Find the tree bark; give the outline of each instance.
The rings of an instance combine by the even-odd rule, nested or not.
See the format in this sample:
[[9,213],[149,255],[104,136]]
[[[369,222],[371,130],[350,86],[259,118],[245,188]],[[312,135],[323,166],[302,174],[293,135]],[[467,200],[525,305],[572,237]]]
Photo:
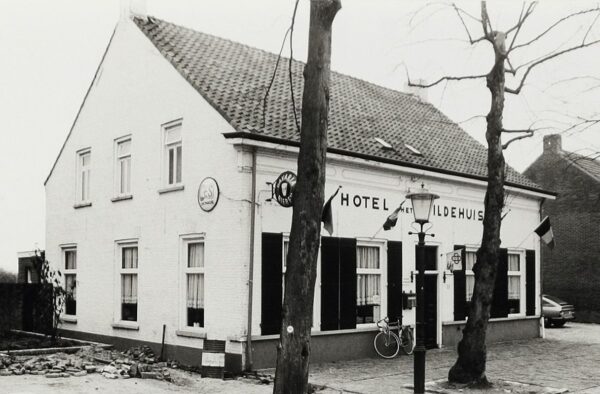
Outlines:
[[[468,319],[463,333],[463,337],[458,346],[458,359],[449,372],[448,379],[451,382],[489,385],[486,376],[486,346],[485,342],[499,259],[501,216],[504,200],[505,164],[501,139],[503,127],[502,120],[504,107],[505,63],[506,53],[504,41],[505,35],[501,32],[488,32],[494,44],[495,60],[494,66],[486,78],[488,88],[491,94],[491,108],[486,118],[487,122],[486,137],[488,148],[488,181],[484,204],[483,232],[481,245],[476,254],[476,262],[474,266],[475,284],[470,306]],[[488,19],[485,3],[482,3],[482,17],[484,25]]]
[[274,393],[307,393],[310,350],[310,337],[313,318],[313,303],[320,235],[322,210],[324,201],[330,74],[331,46],[331,26],[337,12],[341,7],[341,0],[311,0],[308,55],[307,61],[304,71],[304,86],[302,106],[301,140],[298,158],[298,174],[295,189],[292,222],[286,271],[282,323],[278,348]]

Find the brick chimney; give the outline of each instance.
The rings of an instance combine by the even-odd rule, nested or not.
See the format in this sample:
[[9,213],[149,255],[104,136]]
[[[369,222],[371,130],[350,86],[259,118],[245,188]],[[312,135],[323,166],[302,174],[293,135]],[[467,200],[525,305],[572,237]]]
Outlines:
[[544,143],[543,149],[544,153],[548,152],[549,153],[560,153],[562,150],[562,146],[561,135],[559,134],[550,134],[552,135],[547,135],[543,137],[543,145]]

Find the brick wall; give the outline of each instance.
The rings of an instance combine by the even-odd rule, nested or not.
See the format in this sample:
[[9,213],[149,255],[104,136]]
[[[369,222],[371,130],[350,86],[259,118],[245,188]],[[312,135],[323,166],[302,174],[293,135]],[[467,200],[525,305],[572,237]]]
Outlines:
[[600,322],[600,300],[598,296],[600,288],[600,183],[589,175],[579,169],[564,158],[560,146],[560,139],[556,140],[556,136],[547,136],[555,139],[544,138],[545,152],[525,171],[525,175],[548,190],[556,191],[558,195],[555,201],[547,200],[543,206],[543,214],[550,216],[556,244],[553,250],[542,246],[543,280],[543,293],[554,295],[576,305],[577,319],[581,321]]

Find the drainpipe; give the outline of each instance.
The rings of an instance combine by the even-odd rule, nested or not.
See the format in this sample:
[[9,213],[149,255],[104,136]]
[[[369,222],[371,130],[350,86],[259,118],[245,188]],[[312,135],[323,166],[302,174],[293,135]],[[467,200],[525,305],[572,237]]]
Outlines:
[[251,210],[250,233],[249,241],[250,240],[249,254],[250,252],[249,265],[248,292],[248,317],[247,326],[246,349],[246,370],[252,370],[253,365],[252,354],[252,343],[251,339],[252,333],[252,317],[253,295],[253,282],[254,260],[255,228],[256,204],[256,148],[252,148],[252,163]]
[[[543,314],[543,272],[542,251],[541,242],[539,242],[539,248],[540,254],[539,252],[540,270],[540,290],[539,294],[540,304],[540,313],[541,319],[540,317],[541,331],[541,337],[545,339],[545,328]],[[542,207],[546,199],[542,198],[540,204],[539,212],[540,218],[540,223],[543,219],[543,211]]]

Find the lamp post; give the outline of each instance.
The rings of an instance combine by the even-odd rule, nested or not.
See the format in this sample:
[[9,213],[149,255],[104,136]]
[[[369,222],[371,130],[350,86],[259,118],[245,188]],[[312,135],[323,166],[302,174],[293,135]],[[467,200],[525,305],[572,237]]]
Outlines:
[[[425,252],[424,248],[426,235],[435,236],[432,234],[427,234],[423,231],[423,227],[429,220],[434,200],[440,197],[427,191],[422,183],[421,188],[418,192],[406,194],[406,198],[411,200],[415,222],[420,225],[420,231],[417,233],[418,239],[416,266],[418,272],[417,276],[416,285],[417,289],[416,294],[417,298],[416,319],[416,346],[414,350],[414,393],[425,393],[425,370],[426,350],[424,342],[425,331],[424,304],[425,261]],[[415,233],[409,232],[410,236]]]

